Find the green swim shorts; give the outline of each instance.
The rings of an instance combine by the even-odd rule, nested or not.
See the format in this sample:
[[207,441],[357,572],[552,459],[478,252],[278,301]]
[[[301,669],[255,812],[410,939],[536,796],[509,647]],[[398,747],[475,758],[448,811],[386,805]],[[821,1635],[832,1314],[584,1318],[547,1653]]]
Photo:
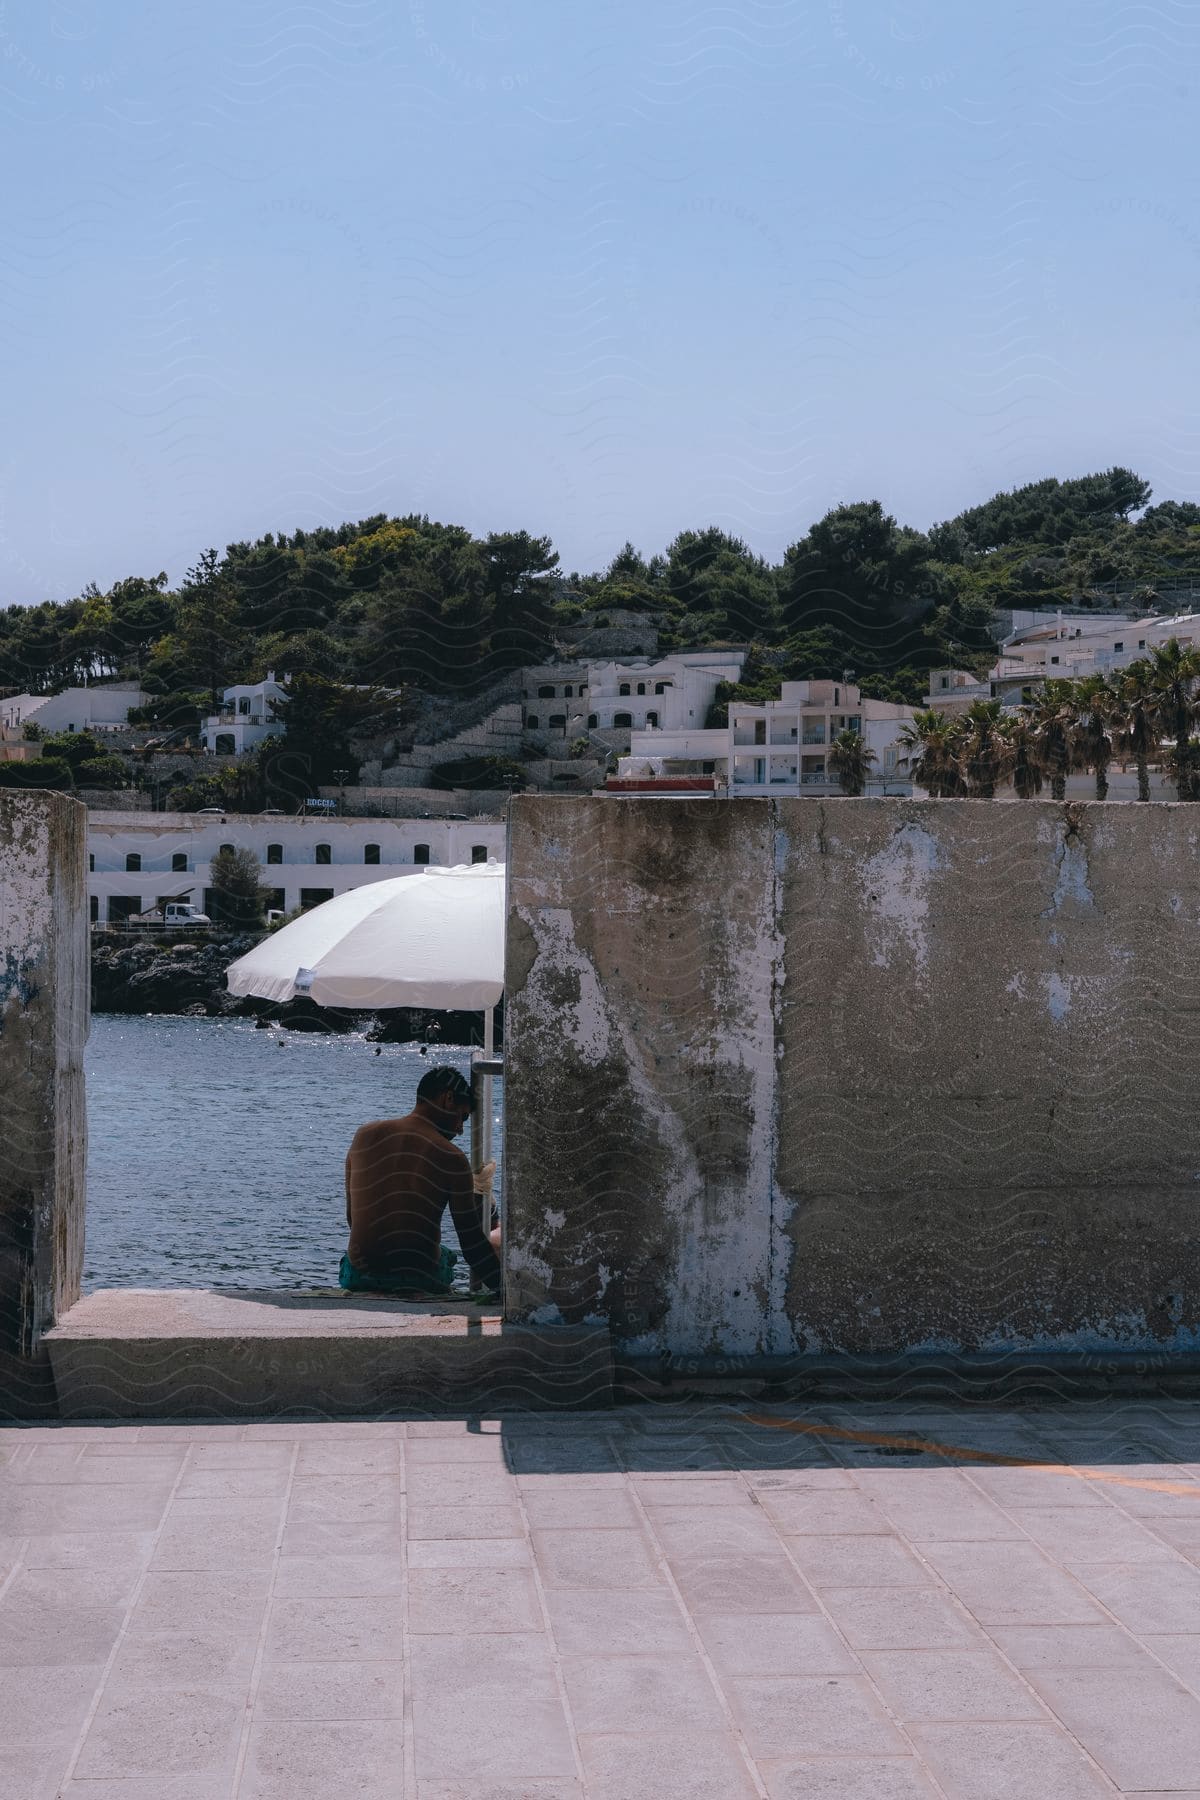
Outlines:
[[443,1245],[439,1249],[437,1272],[414,1270],[399,1275],[376,1277],[356,1269],[344,1253],[341,1259],[339,1274],[339,1286],[350,1291],[393,1293],[426,1292],[445,1293],[450,1291],[458,1262],[453,1252]]

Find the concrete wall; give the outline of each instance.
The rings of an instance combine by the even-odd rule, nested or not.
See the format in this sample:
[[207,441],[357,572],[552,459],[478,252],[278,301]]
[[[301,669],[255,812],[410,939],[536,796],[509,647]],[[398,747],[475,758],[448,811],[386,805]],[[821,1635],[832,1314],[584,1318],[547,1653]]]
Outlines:
[[625,1356],[717,1357],[1200,1348],[1200,807],[806,798],[702,804],[521,797],[512,804],[506,1070],[509,1310],[514,1318],[609,1321]]
[[44,1396],[46,1366],[38,1355],[42,1332],[78,1297],[83,1254],[86,1128],[82,1056],[88,1028],[88,964],[85,808],[58,793],[0,793],[0,1414],[34,1410]]

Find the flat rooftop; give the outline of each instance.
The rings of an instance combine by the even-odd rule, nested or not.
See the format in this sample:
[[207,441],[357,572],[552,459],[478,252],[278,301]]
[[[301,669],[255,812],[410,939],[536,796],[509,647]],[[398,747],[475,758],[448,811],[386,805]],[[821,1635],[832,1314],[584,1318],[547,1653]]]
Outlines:
[[920,1405],[626,1407],[600,1413],[392,1421],[30,1426],[0,1429],[0,1791],[26,1799],[321,1800],[342,1793],[401,1800],[1050,1800],[1200,1794],[1200,1409],[1193,1403],[1103,1401],[1012,1410]]

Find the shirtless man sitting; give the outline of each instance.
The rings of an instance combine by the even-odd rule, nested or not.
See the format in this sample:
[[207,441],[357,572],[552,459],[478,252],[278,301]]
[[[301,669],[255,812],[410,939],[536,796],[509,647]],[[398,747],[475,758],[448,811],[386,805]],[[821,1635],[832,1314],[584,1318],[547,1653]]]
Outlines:
[[415,1109],[405,1117],[366,1123],[357,1130],[345,1162],[346,1216],[351,1235],[338,1278],[343,1289],[444,1294],[449,1291],[456,1261],[441,1243],[441,1223],[448,1204],[461,1248],[477,1286],[499,1290],[498,1229],[486,1235],[480,1218],[481,1204],[468,1158],[451,1140],[460,1134],[473,1106],[470,1083],[453,1067],[434,1067],[420,1079]]

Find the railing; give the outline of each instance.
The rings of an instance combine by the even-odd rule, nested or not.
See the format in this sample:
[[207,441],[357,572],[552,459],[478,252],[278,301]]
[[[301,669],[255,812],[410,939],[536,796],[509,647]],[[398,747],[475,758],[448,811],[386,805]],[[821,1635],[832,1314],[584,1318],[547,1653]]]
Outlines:
[[824,732],[819,733],[811,732],[805,732],[800,741],[806,745],[824,745],[827,741]]

